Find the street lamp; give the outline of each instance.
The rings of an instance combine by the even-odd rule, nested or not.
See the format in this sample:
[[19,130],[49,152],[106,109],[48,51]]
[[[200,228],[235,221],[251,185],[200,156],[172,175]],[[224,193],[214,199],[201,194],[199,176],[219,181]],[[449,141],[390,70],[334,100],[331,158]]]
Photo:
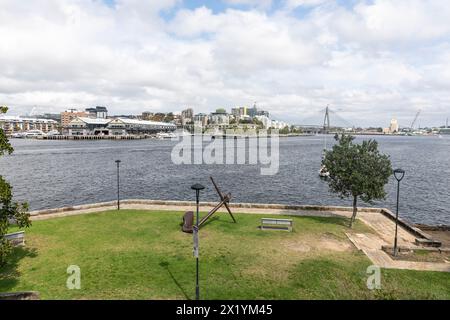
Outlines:
[[120,210],[120,178],[119,171],[121,160],[116,160],[117,168],[117,210]]
[[196,224],[193,229],[194,251],[194,256],[196,259],[196,300],[199,300],[199,243],[198,239],[199,225],[199,200],[200,190],[206,189],[203,185],[199,184],[195,184],[191,186],[191,190],[192,189],[196,191]]
[[400,181],[404,178],[405,172],[404,170],[400,169],[395,169],[394,172],[394,176],[398,183],[397,188],[397,192],[396,211],[396,221],[395,232],[394,249],[394,253],[393,251],[394,256],[397,256],[398,252],[397,244],[398,224],[399,204],[399,203]]

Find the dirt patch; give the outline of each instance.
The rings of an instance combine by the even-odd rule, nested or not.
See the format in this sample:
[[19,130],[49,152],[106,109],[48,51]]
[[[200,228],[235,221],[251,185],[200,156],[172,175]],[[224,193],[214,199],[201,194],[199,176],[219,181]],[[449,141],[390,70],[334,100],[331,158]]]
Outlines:
[[290,243],[285,244],[288,249],[294,251],[304,253],[310,252],[312,247],[302,242],[292,242]]
[[322,239],[321,241],[316,244],[317,249],[322,250],[326,250],[342,252],[348,251],[352,249],[352,247],[351,243],[345,242],[340,240],[332,239]]
[[302,253],[307,253],[311,251],[319,251],[326,250],[330,251],[343,252],[351,250],[353,248],[352,244],[348,241],[343,240],[339,239],[335,234],[327,234],[322,235],[318,240],[317,238],[303,239],[293,242],[288,242],[284,244],[288,250],[297,252]]

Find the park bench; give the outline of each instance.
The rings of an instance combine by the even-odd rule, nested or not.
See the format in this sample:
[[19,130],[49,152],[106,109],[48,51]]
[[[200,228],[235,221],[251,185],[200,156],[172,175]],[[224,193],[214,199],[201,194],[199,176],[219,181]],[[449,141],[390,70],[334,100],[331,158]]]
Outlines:
[[21,246],[25,244],[25,232],[23,231],[18,231],[20,232],[9,233],[11,234],[6,234],[5,237],[13,246]]
[[281,230],[291,232],[293,228],[293,220],[289,219],[285,219],[267,218],[262,218],[261,221],[261,227],[260,225],[261,230]]

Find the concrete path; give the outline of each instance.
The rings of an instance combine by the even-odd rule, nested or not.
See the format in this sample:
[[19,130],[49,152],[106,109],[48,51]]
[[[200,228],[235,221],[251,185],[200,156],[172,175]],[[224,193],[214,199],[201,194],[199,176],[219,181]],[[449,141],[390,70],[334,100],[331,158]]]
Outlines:
[[381,267],[391,269],[403,269],[425,271],[431,271],[450,272],[450,263],[417,262],[393,260],[385,251],[381,250],[381,246],[388,244],[382,240],[378,235],[370,234],[354,234],[346,233],[347,236],[354,245],[359,249],[363,251],[373,264]]
[[[349,213],[341,211],[327,211],[305,210],[269,209],[271,208],[253,208],[241,207],[243,208],[232,207],[231,210],[234,213],[259,214],[276,215],[310,216],[329,217],[341,217],[343,216],[350,217]],[[32,214],[31,218],[33,221],[44,220],[62,217],[100,212],[113,210],[117,210],[117,206],[106,206],[90,208],[64,211],[46,214],[34,215]],[[121,209],[160,211],[178,211],[182,212],[187,211],[194,211],[196,207],[191,205],[172,205],[138,204],[131,204],[125,203],[121,205]],[[200,212],[209,212],[214,206],[200,206]],[[227,213],[226,209],[220,209],[217,213]]]

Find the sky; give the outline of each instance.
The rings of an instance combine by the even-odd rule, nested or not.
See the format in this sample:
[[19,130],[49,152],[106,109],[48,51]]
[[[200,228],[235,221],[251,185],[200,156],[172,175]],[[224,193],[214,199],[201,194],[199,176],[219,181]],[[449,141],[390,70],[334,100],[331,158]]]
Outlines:
[[319,124],[323,119],[323,110],[327,105],[339,115],[331,118],[331,125],[351,124],[357,126],[388,126],[391,118],[397,118],[402,126],[409,126],[418,110],[423,110],[418,121],[421,126],[442,126],[450,115],[450,8],[446,0],[147,0],[0,0],[0,104],[9,106],[11,115],[47,112],[59,112],[69,108],[84,108],[98,105],[107,106],[111,114],[138,114],[143,111],[166,112],[192,107],[195,112],[209,112],[221,107],[251,106],[256,102],[257,106],[270,112],[274,119],[287,121],[292,124]]

